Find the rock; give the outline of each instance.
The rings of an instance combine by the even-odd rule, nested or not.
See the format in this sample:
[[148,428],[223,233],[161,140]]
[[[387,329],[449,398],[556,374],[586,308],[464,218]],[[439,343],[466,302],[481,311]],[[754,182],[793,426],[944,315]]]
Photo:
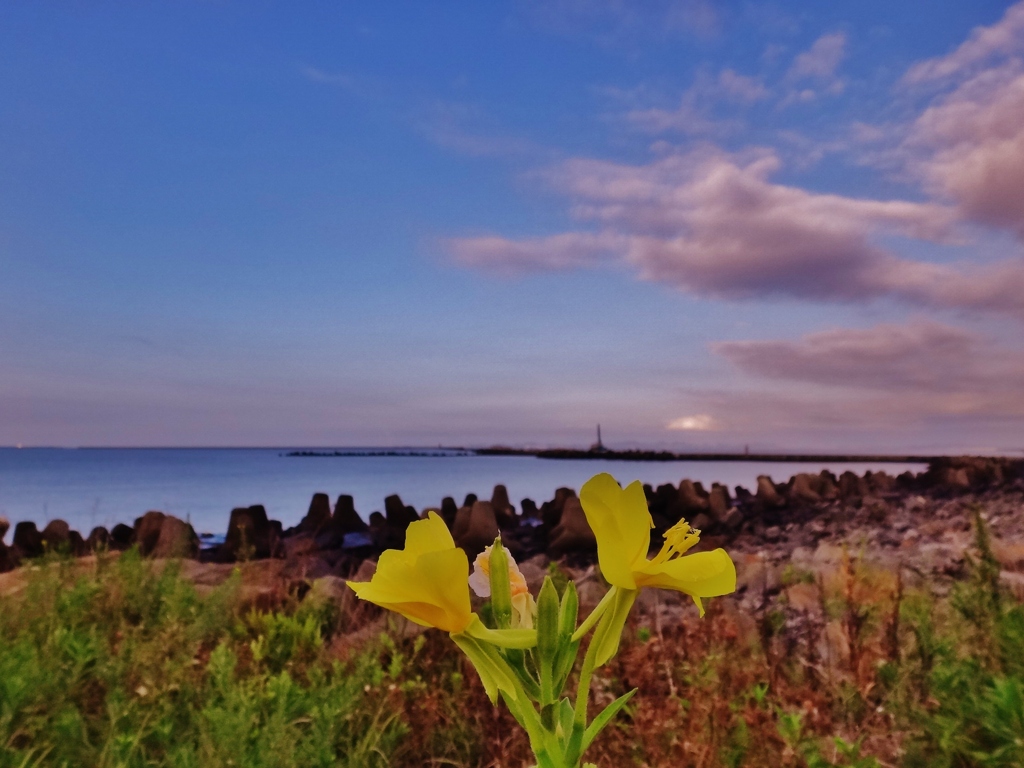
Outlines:
[[462,506],[456,511],[456,515],[450,529],[453,537],[456,541],[468,531],[472,507],[470,506]]
[[650,514],[656,527],[664,529],[669,527],[679,521],[686,513],[680,500],[679,489],[671,484],[663,484],[656,489],[652,495],[648,495],[648,505]]
[[962,491],[970,489],[971,484],[967,470],[964,468],[945,467],[940,475],[938,484],[943,490],[956,491]]
[[1,535],[0,538],[0,573],[4,573],[15,569],[18,565],[18,559],[13,549],[5,544]]
[[738,507],[732,507],[721,521],[721,524],[728,529],[734,531],[738,530],[744,524],[744,515]]
[[691,516],[699,512],[707,511],[709,508],[709,503],[708,494],[702,492],[703,488],[698,482],[696,484],[688,479],[683,479],[680,483],[677,496],[678,502],[682,510],[680,517],[684,517]]
[[596,607],[604,597],[607,591],[595,579],[590,579],[578,584],[577,588],[579,604],[579,608],[581,616],[586,615]]
[[148,511],[141,517],[136,519],[134,529],[134,540],[143,556],[149,556],[159,540],[163,522],[166,516],[162,511]]
[[307,555],[316,551],[318,547],[317,546],[316,538],[310,534],[304,533],[291,536],[284,539],[281,544],[281,549],[286,560],[290,560]]
[[778,566],[772,565],[764,556],[751,554],[737,556],[735,560],[737,572],[737,592],[747,591],[754,594],[774,594],[782,588],[781,570]]
[[581,504],[577,497],[573,496],[565,501],[559,523],[550,533],[547,553],[549,557],[555,559],[569,553],[580,552],[589,552],[596,549],[596,538],[587,520]]
[[487,546],[492,544],[499,534],[499,529],[494,508],[489,501],[476,501],[469,511],[468,518],[464,516],[464,528],[457,537],[453,536],[457,545],[465,550],[471,562]]
[[340,495],[337,500],[331,522],[331,529],[343,540],[345,535],[351,533],[369,533],[369,526],[359,515],[354,507],[354,501],[352,495]]
[[176,517],[166,514],[162,522],[158,538],[150,554],[155,558],[197,559],[200,551],[200,541],[192,526]]
[[288,581],[297,582],[306,582],[328,576],[334,575],[334,569],[329,561],[318,554],[307,554],[299,557],[286,560],[282,574]]
[[1003,567],[1012,570],[1024,571],[1024,539],[1016,540],[994,540],[991,544],[994,556]]
[[401,534],[401,543],[399,547],[404,545],[404,533],[409,524],[419,519],[414,509],[405,505],[398,494],[393,494],[385,498],[385,517],[389,528],[393,531]]
[[838,677],[850,666],[850,646],[847,634],[842,624],[838,619],[827,622],[816,644],[817,654],[830,677]]
[[731,505],[727,489],[720,485],[715,484],[710,493],[708,501],[708,511],[712,519],[717,523],[723,523],[725,519],[730,511]]
[[349,616],[357,598],[344,579],[333,575],[326,575],[312,580],[311,589],[303,599],[303,603],[320,607],[324,612],[335,611],[338,616],[343,617]]
[[789,498],[800,502],[809,503],[816,503],[821,501],[821,496],[814,488],[818,480],[817,476],[812,475],[808,473],[799,473],[793,477],[789,491]]
[[959,576],[963,571],[966,546],[955,541],[931,542],[925,541],[916,545],[916,559],[921,569],[942,575]]
[[352,576],[350,580],[357,583],[370,581],[374,576],[376,569],[376,562],[372,560],[368,559],[363,561],[358,569]]
[[999,579],[1003,586],[1006,587],[1016,600],[1020,601],[1024,601],[1024,573],[1001,571],[999,575]]
[[765,507],[774,508],[785,506],[785,501],[777,492],[775,485],[770,477],[765,475],[758,476],[757,489],[755,497],[759,503]]
[[307,513],[298,526],[299,531],[315,536],[330,526],[332,519],[329,498],[326,493],[319,492],[313,494]]
[[69,530],[69,540],[68,551],[75,556],[82,556],[87,554],[87,549],[85,541],[79,532],[73,529]]
[[478,499],[477,495],[473,493],[468,493],[465,498],[462,506],[470,508]]
[[823,469],[818,476],[818,482],[814,489],[822,498],[831,500],[837,498],[839,494],[838,489],[838,480],[834,474],[827,469]]
[[540,519],[540,512],[533,500],[529,498],[525,498],[521,500],[520,508],[523,519]]
[[442,499],[440,515],[450,529],[453,527],[458,508],[453,498],[449,496]]
[[110,533],[110,540],[111,548],[117,550],[122,551],[128,548],[134,543],[135,537],[135,533],[133,528],[123,523],[118,523],[112,529]]
[[105,551],[111,548],[111,535],[105,527],[101,526],[96,526],[90,533],[86,541],[86,549],[92,552]]
[[885,494],[892,493],[896,487],[896,479],[883,471],[873,472],[868,471],[865,474],[864,480],[871,493],[878,494]]
[[704,512],[699,512],[690,522],[691,526],[698,531],[708,531],[713,527],[714,522],[710,516]]
[[0,543],[2,543],[10,527],[9,521],[5,516],[0,516]]
[[43,539],[34,522],[28,521],[23,521],[16,524],[13,539],[13,545],[26,557],[36,557],[41,556],[44,552]]
[[531,594],[537,595],[543,584],[544,579],[548,574],[548,559],[545,555],[541,554],[533,557],[519,564],[520,571],[523,575]]
[[510,502],[506,486],[502,484],[497,484],[492,491],[491,504],[493,508],[500,528],[506,528],[514,526],[517,522],[515,508]]
[[782,529],[778,526],[770,526],[764,530],[763,536],[765,540],[771,543],[777,543],[782,537]]
[[910,471],[908,470],[897,476],[896,481],[898,487],[905,491],[912,491],[917,485],[917,477]]
[[866,494],[867,490],[861,478],[851,471],[846,469],[839,478],[838,495],[844,501],[848,502],[855,499],[858,500]]
[[549,529],[553,529],[559,523],[565,503],[570,498],[575,498],[576,494],[573,489],[565,487],[560,487],[556,491],[553,499],[543,503],[540,510],[542,519],[544,523]]
[[277,549],[279,534],[268,518],[265,508],[261,505],[255,505],[245,508],[236,508],[232,510],[223,549],[233,560],[271,557]]
[[380,549],[387,547],[388,529],[386,519],[380,511],[375,511],[370,514],[368,525],[370,535],[376,547]]
[[72,548],[71,533],[70,525],[63,520],[57,519],[51,521],[46,525],[41,533],[41,537],[45,548],[49,551],[62,551],[77,554]]

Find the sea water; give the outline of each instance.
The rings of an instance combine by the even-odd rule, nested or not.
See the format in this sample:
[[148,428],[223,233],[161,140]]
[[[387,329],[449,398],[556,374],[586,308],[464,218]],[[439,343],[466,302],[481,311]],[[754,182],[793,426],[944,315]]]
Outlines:
[[[638,462],[607,460],[555,460],[524,456],[476,456],[457,451],[391,449],[395,455],[288,456],[291,449],[28,449],[0,448],[0,513],[13,523],[27,519],[40,525],[60,517],[85,535],[96,525],[130,524],[147,510],[159,510],[190,521],[198,532],[224,533],[232,507],[261,504],[287,528],[302,520],[314,492],[326,492],[333,502],[341,493],[353,496],[356,509],[364,518],[383,507],[384,497],[394,493],[419,510],[439,505],[444,496],[453,496],[459,504],[470,492],[488,500],[496,483],[506,484],[513,505],[528,497],[540,504],[562,485],[577,489],[597,472],[609,472],[624,484],[636,479],[655,486],[688,478],[710,487],[712,482],[755,489],[758,475],[767,474],[779,483],[800,472],[882,470],[894,475],[909,469],[919,473],[926,465],[883,463],[818,463],[714,461]],[[389,449],[364,449],[370,454]]]

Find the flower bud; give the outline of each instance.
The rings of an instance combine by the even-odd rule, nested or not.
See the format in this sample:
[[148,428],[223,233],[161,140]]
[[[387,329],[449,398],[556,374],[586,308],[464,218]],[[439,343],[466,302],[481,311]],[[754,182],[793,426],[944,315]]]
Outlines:
[[508,629],[511,625],[512,611],[512,600],[508,558],[499,536],[495,541],[490,551],[489,562],[491,597],[491,605],[496,627],[500,629]]
[[544,581],[537,600],[537,651],[541,663],[552,664],[559,647],[559,601],[556,589],[549,575]]

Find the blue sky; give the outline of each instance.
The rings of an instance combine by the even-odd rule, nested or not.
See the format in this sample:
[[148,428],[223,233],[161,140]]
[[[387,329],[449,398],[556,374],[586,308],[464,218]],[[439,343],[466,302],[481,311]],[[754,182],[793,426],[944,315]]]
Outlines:
[[1024,405],[1024,2],[746,3],[525,0],[511,3],[22,3],[0,11],[0,445],[186,445],[587,444],[598,421],[609,445],[712,449],[1019,452]]

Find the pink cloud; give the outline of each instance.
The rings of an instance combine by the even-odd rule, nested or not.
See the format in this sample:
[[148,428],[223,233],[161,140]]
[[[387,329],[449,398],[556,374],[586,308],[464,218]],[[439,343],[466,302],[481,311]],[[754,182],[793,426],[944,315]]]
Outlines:
[[988,225],[1005,228],[1024,239],[1024,73],[1016,61],[986,70],[968,80],[923,112],[913,127],[906,147],[919,157],[913,164],[935,193],[955,202],[967,217]]
[[795,59],[788,73],[789,77],[796,79],[811,77],[828,79],[833,77],[839,65],[846,56],[847,37],[842,31],[824,35],[817,39],[808,50],[798,55]]
[[1024,45],[1024,2],[1019,2],[1008,8],[1001,20],[992,26],[975,28],[967,40],[949,54],[919,62],[912,66],[903,77],[904,84],[911,85],[940,80],[953,76],[995,55],[1019,51]]
[[595,265],[621,245],[621,238],[611,232],[599,234],[569,232],[536,239],[516,241],[497,236],[482,236],[447,240],[444,244],[458,262],[466,266],[485,268],[507,274],[516,274],[533,271],[559,271]]
[[719,87],[732,98],[741,102],[752,103],[767,98],[769,92],[760,79],[740,74],[731,69],[725,69],[719,73],[717,82]]
[[[712,346],[713,351],[729,360],[746,373],[768,378],[806,382],[831,386],[877,389],[925,388],[946,390],[962,386],[965,371],[973,371],[980,340],[977,336],[961,329],[933,322],[918,322],[907,325],[882,324],[869,329],[839,329],[810,334],[797,341],[780,340],[719,342]],[[1018,366],[1018,378],[1024,371],[1024,366]]]
[[822,301],[861,301],[890,296],[918,306],[1024,315],[1024,264],[1015,261],[987,267],[957,267],[901,258],[876,244],[877,236],[886,234],[937,242],[953,241],[956,213],[946,206],[898,200],[869,200],[812,192],[770,181],[781,162],[773,152],[759,151],[738,159],[710,148],[689,154],[671,154],[642,167],[589,159],[574,159],[549,172],[550,181],[570,198],[573,217],[599,226],[596,232],[578,231],[542,238],[515,240],[495,235],[451,240],[448,246],[461,263],[509,272],[586,267],[613,259],[632,265],[642,279],[661,281],[697,295],[724,298],[790,297]]
[[[711,349],[757,380],[812,387],[789,398],[784,393],[762,392],[762,408],[767,400],[787,413],[808,412],[833,403],[833,419],[877,423],[891,418],[902,422],[966,416],[1021,420],[1024,415],[1024,359],[1017,350],[1007,349],[969,331],[933,322],[919,321],[904,325],[885,324],[866,329],[837,329],[807,335],[798,340],[737,341],[716,343]],[[712,403],[701,403],[716,412],[743,413],[752,394],[741,393],[730,400],[711,397]]]

